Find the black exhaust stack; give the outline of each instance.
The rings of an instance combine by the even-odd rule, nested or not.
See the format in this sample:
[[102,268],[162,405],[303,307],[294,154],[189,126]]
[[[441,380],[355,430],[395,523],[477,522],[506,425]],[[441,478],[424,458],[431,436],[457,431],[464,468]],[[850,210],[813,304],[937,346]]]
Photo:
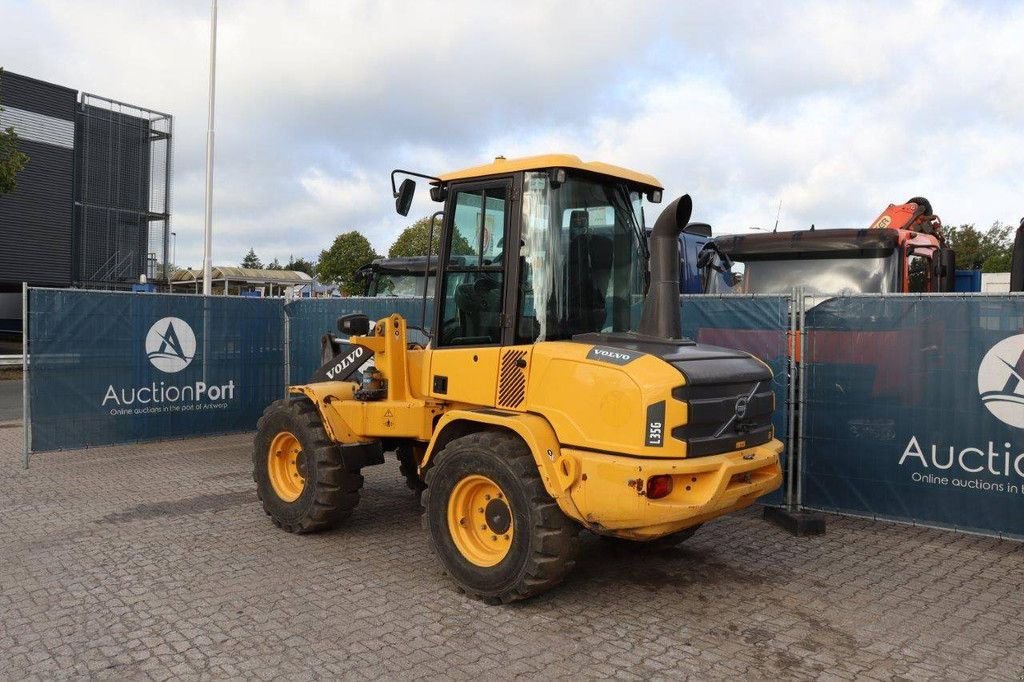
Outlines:
[[650,285],[644,303],[639,329],[640,335],[670,339],[682,339],[681,332],[679,274],[680,263],[679,246],[679,237],[689,222],[692,211],[692,201],[690,195],[683,195],[668,205],[659,216],[650,235]]
[[1024,218],[1022,218],[1020,225],[1017,231],[1011,264],[1010,292],[1024,292]]

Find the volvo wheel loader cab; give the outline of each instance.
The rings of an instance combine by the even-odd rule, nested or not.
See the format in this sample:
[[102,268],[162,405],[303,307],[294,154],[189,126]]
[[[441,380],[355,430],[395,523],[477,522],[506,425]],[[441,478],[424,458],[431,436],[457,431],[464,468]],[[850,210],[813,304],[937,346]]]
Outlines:
[[[682,541],[700,524],[745,506],[780,486],[779,443],[769,424],[774,402],[768,366],[745,353],[697,344],[680,336],[678,236],[691,215],[688,195],[670,203],[651,231],[650,254],[641,216],[643,199],[661,200],[661,184],[651,176],[565,154],[505,160],[429,178],[432,199],[444,202],[433,321],[428,344],[410,344],[405,320],[394,314],[371,325],[363,315],[341,317],[339,331],[350,336],[311,383],[290,387],[291,397],[270,406],[260,423],[254,450],[255,480],[266,511],[280,527],[297,533],[327,528],[348,516],[358,500],[362,467],[382,462],[386,451],[397,450],[408,474],[422,487],[423,523],[444,569],[466,593],[493,603],[525,598],[556,585],[574,564],[580,529],[631,541]],[[408,181],[395,191],[397,209],[408,211],[413,189]],[[367,352],[376,365],[357,381],[347,380]],[[470,249],[453,260],[453,243]]]

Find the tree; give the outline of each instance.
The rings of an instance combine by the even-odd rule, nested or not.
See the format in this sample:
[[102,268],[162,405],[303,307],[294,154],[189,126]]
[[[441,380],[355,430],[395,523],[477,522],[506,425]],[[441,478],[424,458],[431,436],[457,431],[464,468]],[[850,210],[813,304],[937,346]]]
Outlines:
[[317,277],[321,282],[338,284],[345,295],[351,295],[357,292],[358,288],[355,278],[355,271],[378,257],[368,240],[359,231],[351,231],[337,236],[330,248],[321,252],[316,268]]
[[253,248],[250,249],[241,262],[241,268],[261,269],[263,268],[263,264],[259,257],[255,253]]
[[[0,195],[9,194],[17,188],[16,176],[23,169],[30,159],[27,155],[17,149],[17,143],[18,137],[12,127],[0,130]],[[0,69],[0,82],[2,82],[3,69]]]
[[[388,253],[389,258],[424,256],[428,255],[427,245],[431,218],[427,216],[419,219],[411,225],[404,229],[391,246]],[[461,234],[456,233],[453,248],[453,255],[466,255],[473,252],[473,248]],[[430,255],[437,255],[439,251],[441,227],[440,221],[435,226],[431,243]]]
[[279,262],[276,256],[273,261],[265,266],[267,270],[281,270],[285,269]]
[[297,258],[290,258],[288,262],[284,267],[285,270],[300,271],[312,276],[316,276],[316,264],[301,257]]
[[1009,270],[1013,246],[1013,228],[997,221],[985,232],[981,232],[972,224],[945,227],[945,237],[947,242],[955,252],[957,268],[962,270],[975,269],[985,272],[1005,272]]

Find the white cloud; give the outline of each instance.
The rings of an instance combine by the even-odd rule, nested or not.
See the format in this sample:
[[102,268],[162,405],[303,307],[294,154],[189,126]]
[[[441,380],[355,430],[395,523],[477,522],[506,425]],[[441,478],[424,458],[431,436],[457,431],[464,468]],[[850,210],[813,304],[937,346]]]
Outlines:
[[311,167],[299,178],[299,182],[312,202],[318,206],[335,210],[364,210],[374,208],[373,194],[377,188],[370,182],[365,173],[358,173],[348,178],[340,178],[329,175],[319,168]]
[[[886,204],[924,193],[947,222],[1009,221],[1024,213],[1019,191],[1024,137],[1024,5],[938,2],[724,3],[519,2],[514,6],[467,2],[221,2],[218,65],[215,261],[236,262],[251,245],[263,257],[314,256],[341,231],[361,228],[381,252],[407,221],[394,214],[387,172],[395,166],[437,173],[494,157],[561,150],[655,173],[674,194],[688,190],[694,197],[696,215],[727,232],[771,223],[782,199],[784,227],[866,225]],[[208,4],[204,1],[125,3],[118,1],[0,0],[0,65],[23,73],[176,114],[174,207],[179,262],[197,264],[201,256]],[[411,217],[436,210],[421,190]]]

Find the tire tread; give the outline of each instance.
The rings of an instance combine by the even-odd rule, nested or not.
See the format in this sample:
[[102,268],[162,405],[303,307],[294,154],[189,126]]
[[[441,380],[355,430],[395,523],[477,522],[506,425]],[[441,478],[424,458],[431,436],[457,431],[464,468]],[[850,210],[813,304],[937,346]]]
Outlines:
[[267,407],[257,423],[257,443],[269,422],[276,415],[281,415],[293,423],[295,434],[301,442],[312,445],[307,452],[308,461],[319,470],[312,498],[298,519],[283,520],[276,517],[261,489],[259,471],[266,466],[266,454],[259,445],[254,443],[253,462],[253,477],[257,484],[257,495],[266,513],[271,516],[275,524],[288,532],[302,534],[323,531],[334,527],[349,517],[359,501],[359,492],[363,484],[363,477],[357,472],[347,471],[344,467],[339,448],[328,438],[314,404],[306,398],[289,398],[276,401]]
[[530,547],[524,567],[515,583],[498,595],[476,591],[465,585],[459,585],[460,589],[470,596],[490,604],[507,603],[528,598],[557,586],[572,569],[580,550],[579,525],[564,515],[544,488],[536,463],[526,444],[517,436],[503,431],[481,431],[457,438],[446,445],[435,457],[434,461],[426,473],[426,487],[420,499],[425,512],[422,518],[423,528],[429,528],[428,514],[433,481],[444,462],[460,455],[463,450],[495,453],[507,462],[525,489],[534,525],[527,530],[530,534]]

